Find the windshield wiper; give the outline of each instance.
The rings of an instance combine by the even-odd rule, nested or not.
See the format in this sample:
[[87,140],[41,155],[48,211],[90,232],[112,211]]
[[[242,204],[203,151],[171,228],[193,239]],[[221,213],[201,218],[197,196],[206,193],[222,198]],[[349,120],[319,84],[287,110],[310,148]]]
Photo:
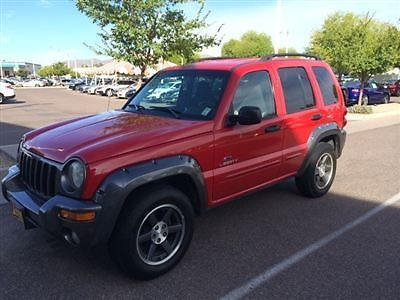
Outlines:
[[147,109],[143,106],[141,105],[131,104],[126,105],[129,107],[133,107],[136,111],[144,110]]
[[175,110],[168,107],[151,106],[149,108],[156,110],[165,111],[169,113],[175,117],[177,119],[178,119],[181,117],[177,114],[181,112],[179,112]]

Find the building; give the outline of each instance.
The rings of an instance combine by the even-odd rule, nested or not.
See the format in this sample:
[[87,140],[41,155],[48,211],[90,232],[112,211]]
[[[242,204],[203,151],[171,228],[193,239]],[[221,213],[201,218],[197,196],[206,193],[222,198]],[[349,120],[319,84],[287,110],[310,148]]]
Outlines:
[[31,75],[36,76],[37,72],[41,67],[41,66],[42,65],[28,62],[10,62],[2,61],[4,62],[0,62],[0,76],[1,78],[6,77],[15,76],[18,71],[20,70],[24,70],[28,71],[29,75]]

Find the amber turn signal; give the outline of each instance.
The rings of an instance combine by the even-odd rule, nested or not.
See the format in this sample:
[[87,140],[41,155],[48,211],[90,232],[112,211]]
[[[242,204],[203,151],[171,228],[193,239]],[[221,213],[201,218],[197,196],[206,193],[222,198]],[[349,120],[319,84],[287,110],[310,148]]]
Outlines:
[[62,208],[59,215],[63,218],[75,221],[91,221],[95,219],[96,213],[95,211],[71,211],[63,209]]

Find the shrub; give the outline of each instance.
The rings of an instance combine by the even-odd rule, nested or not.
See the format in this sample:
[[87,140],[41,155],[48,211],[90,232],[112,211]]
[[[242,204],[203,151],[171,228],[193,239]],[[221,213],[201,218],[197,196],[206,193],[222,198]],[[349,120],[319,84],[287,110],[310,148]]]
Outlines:
[[369,114],[373,113],[372,107],[365,105],[355,105],[350,107],[349,106],[348,111],[350,113],[365,114]]

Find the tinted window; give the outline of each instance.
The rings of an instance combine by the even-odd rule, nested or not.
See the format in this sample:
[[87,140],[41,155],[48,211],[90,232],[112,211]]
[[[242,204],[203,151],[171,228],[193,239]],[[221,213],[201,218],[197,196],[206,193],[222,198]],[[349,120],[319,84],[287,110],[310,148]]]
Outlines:
[[259,71],[246,74],[241,79],[232,102],[232,109],[234,115],[238,115],[239,110],[244,106],[254,106],[260,108],[263,117],[275,115],[275,105],[271,82],[269,75],[266,71]]
[[324,103],[326,105],[337,103],[338,99],[338,97],[336,87],[327,69],[323,67],[312,67],[314,74],[316,78],[322,94]]
[[292,67],[288,68],[283,68],[279,69],[279,74],[285,98],[286,108],[287,113],[292,113],[313,107],[315,104],[314,98],[310,82],[305,70],[299,67]]

